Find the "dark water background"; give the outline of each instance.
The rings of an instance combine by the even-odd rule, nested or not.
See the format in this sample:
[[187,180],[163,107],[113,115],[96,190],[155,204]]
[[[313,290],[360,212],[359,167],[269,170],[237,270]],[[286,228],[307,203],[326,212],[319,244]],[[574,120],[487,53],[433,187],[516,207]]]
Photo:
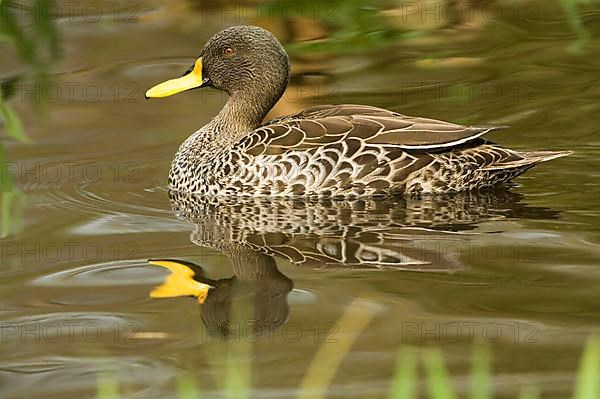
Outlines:
[[[227,360],[220,338],[207,329],[206,322],[227,319],[232,285],[256,305],[255,323],[277,327],[234,358],[235,364],[250,366],[253,397],[294,397],[319,345],[333,345],[355,329],[351,323],[339,327],[338,319],[358,297],[373,316],[335,372],[327,397],[386,397],[397,349],[404,344],[441,347],[457,390],[465,390],[473,341],[488,342],[493,357],[494,391],[501,397],[513,397],[522,386],[538,385],[547,397],[565,397],[571,389],[584,341],[600,327],[598,290],[600,253],[598,168],[599,128],[600,11],[597,6],[564,2],[463,2],[462,19],[435,2],[273,2],[266,8],[255,3],[202,3],[138,0],[126,3],[106,2],[58,3],[50,40],[36,39],[40,62],[25,59],[9,36],[1,43],[0,74],[4,94],[33,143],[5,140],[5,170],[19,193],[3,203],[0,282],[0,392],[2,397],[95,398],[97,371],[116,370],[122,397],[174,397],[174,379],[184,370],[209,394],[217,394]],[[490,139],[514,149],[574,150],[573,156],[543,164],[519,179],[510,191],[363,203],[226,204],[187,219],[174,216],[165,184],[170,162],[180,142],[216,114],[226,98],[219,93],[194,91],[161,101],[144,101],[143,94],[150,85],[182,73],[198,54],[204,42],[223,27],[248,22],[269,28],[285,43],[293,58],[292,83],[272,115],[289,113],[320,103],[361,103],[385,107],[395,111],[463,123],[511,125],[511,129],[493,133]],[[164,270],[146,264],[148,258],[181,258],[201,265],[208,279],[223,281],[212,305],[200,307],[194,298],[149,299],[148,293],[167,276]],[[30,2],[17,9],[26,36],[37,29]],[[254,252],[237,251],[239,242],[250,243]],[[44,71],[48,80],[36,78],[35,71]]]

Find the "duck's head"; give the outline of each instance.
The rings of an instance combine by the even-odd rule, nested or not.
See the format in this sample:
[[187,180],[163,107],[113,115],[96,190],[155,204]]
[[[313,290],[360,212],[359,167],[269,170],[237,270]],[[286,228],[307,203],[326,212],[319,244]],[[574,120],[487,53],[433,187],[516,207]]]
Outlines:
[[181,77],[161,83],[153,87],[146,92],[146,98],[156,98],[165,97],[195,88],[206,87],[211,87],[225,91],[232,96],[238,95],[259,100],[276,97],[272,105],[279,99],[286,87],[289,79],[289,62],[287,54],[277,39],[268,31],[258,27],[250,26],[234,26],[226,29],[216,34],[206,43],[199,56],[194,63]]

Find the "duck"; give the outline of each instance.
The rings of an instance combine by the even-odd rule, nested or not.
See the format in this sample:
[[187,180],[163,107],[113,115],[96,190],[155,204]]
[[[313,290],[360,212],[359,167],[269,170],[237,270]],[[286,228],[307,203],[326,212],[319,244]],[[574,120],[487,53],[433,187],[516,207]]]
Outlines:
[[262,121],[286,90],[290,76],[290,60],[283,46],[271,32],[257,26],[243,25],[226,28],[209,39],[191,66],[182,76],[153,86],[145,94],[146,98],[162,98],[193,89],[211,88],[227,92],[228,100],[217,115],[183,142],[172,161],[168,180],[169,190],[216,197],[297,197],[342,199],[428,193],[444,193],[476,190],[506,183],[539,163],[570,155],[572,151],[518,151],[505,148],[483,138],[486,134],[498,130],[503,126],[468,126],[422,117],[414,117],[368,105],[343,104],[314,106],[294,114]]

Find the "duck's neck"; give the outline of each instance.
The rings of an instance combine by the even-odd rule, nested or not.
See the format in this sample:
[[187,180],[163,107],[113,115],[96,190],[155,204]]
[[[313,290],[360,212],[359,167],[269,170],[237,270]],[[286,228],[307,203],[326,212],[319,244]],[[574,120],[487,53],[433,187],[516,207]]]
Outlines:
[[280,98],[285,90],[287,83],[287,79],[280,84],[274,85],[267,84],[260,86],[256,85],[254,89],[249,88],[243,91],[232,92],[227,102],[215,118],[203,129],[208,132],[215,132],[214,141],[220,145],[227,146],[235,143],[252,131],[259,127],[266,115]]
[[270,109],[270,105],[265,102],[250,98],[243,94],[235,93],[229,97],[225,105],[217,115],[210,123],[218,131],[220,131],[222,136],[231,136],[227,138],[234,139],[241,138],[235,136],[243,135],[257,128],[260,124]]

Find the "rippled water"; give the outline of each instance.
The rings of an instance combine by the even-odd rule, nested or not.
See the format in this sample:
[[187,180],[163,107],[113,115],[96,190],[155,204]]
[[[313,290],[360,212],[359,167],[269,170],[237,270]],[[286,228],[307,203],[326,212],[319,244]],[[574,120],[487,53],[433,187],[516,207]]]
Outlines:
[[[332,345],[358,328],[337,321],[358,297],[373,316],[335,372],[327,397],[385,397],[393,371],[397,349],[405,344],[442,347],[456,388],[465,391],[473,341],[488,341],[493,355],[494,391],[501,397],[513,397],[521,386],[539,385],[547,397],[564,397],[570,392],[583,343],[599,326],[597,285],[599,281],[598,118],[599,14],[590,7],[579,10],[587,33],[576,34],[558,4],[501,2],[503,18],[481,18],[481,9],[475,9],[473,20],[445,28],[436,23],[417,24],[416,33],[380,41],[381,45],[360,44],[366,34],[354,34],[366,22],[353,19],[343,4],[323,3],[334,25],[314,21],[314,8],[304,9],[303,19],[275,15],[250,21],[271,29],[294,50],[292,86],[272,114],[291,113],[313,104],[339,102],[372,104],[404,113],[467,123],[512,125],[511,129],[492,134],[491,139],[514,149],[574,150],[575,155],[539,166],[519,179],[510,190],[385,201],[323,202],[249,202],[206,204],[194,197],[169,197],[165,184],[169,163],[180,142],[219,110],[225,98],[216,92],[190,92],[162,101],[144,101],[143,92],[152,84],[183,72],[212,33],[244,19],[200,4],[140,1],[133,3],[133,21],[112,21],[114,3],[94,3],[106,14],[98,22],[65,14],[56,20],[63,56],[48,69],[59,95],[41,94],[41,115],[26,97],[34,81],[22,80],[10,103],[22,119],[33,144],[7,143],[10,176],[26,197],[21,229],[2,239],[0,381],[1,397],[96,397],[97,371],[117,371],[121,397],[175,397],[175,377],[187,371],[208,395],[217,395],[227,358],[221,336],[249,338],[235,329],[230,303],[252,303],[252,326],[267,333],[234,361],[251,367],[253,397],[294,397],[320,344]],[[181,259],[198,264],[197,278],[214,285],[204,306],[191,297],[149,298],[149,292],[163,282],[168,272],[145,261],[151,258]],[[9,44],[2,44],[0,79],[7,80],[27,72]],[[378,17],[391,26],[415,26],[414,18],[404,18],[401,7],[389,7]],[[293,47],[305,39],[318,39],[322,47]],[[237,15],[254,16],[240,6],[232,6]]]

